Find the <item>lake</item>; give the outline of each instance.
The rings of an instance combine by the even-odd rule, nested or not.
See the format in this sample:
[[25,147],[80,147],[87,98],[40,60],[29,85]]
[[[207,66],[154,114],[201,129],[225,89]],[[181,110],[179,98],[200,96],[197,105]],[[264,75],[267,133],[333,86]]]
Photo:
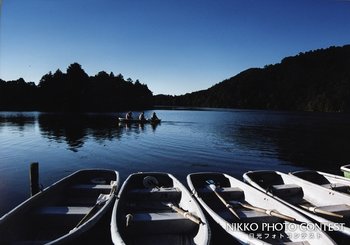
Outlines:
[[[45,187],[76,170],[84,168],[107,168],[119,170],[123,182],[130,173],[142,171],[161,171],[170,172],[184,182],[188,173],[202,171],[214,171],[225,172],[241,179],[245,171],[261,169],[272,169],[286,172],[301,169],[318,169],[340,174],[339,166],[348,163],[350,156],[350,115],[337,113],[311,113],[244,110],[213,110],[207,109],[193,110],[180,109],[176,110],[154,110],[163,121],[158,125],[119,125],[116,119],[118,113],[66,115],[51,113],[29,112],[0,112],[0,217],[29,196],[29,166],[31,162],[40,162],[40,183]],[[145,111],[146,116],[150,116],[153,111]]]

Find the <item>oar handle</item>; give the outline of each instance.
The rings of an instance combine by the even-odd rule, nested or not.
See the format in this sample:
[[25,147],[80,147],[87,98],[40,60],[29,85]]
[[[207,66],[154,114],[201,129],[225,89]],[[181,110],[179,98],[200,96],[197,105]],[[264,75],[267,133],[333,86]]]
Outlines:
[[178,213],[182,215],[186,218],[190,220],[199,225],[203,223],[200,219],[189,212],[184,210],[183,209],[178,207],[171,203],[166,203],[164,204],[171,208]]
[[344,216],[339,214],[338,214],[328,211],[322,209],[317,207],[308,207],[303,205],[299,205],[303,208],[314,213],[317,213],[326,215],[339,218],[344,218]]
[[90,210],[78,223],[75,227],[76,228],[77,228],[82,224],[90,217],[93,212],[95,212],[96,208],[101,205],[108,201],[112,194],[114,194],[115,191],[117,187],[116,181],[111,181],[111,189],[110,194],[100,194],[97,199],[96,203]]
[[239,216],[230,204],[226,202],[224,198],[215,190],[216,188],[217,187],[213,184],[209,184],[208,188],[212,190],[219,199],[225,206],[225,207],[229,209],[229,210],[233,215],[239,219],[241,218]]
[[290,216],[285,215],[275,211],[271,210],[268,210],[266,211],[268,215],[269,213],[269,215],[277,217],[291,222],[295,222],[296,220],[296,219]]
[[273,210],[269,210],[262,208],[243,203],[236,201],[232,201],[232,203],[240,205],[245,208],[253,210],[259,212],[265,213],[271,216],[279,217],[279,218],[292,222],[296,221],[296,219],[292,217],[282,214]]
[[75,227],[74,229],[77,228],[87,220],[94,211],[95,213],[95,211],[99,204],[95,204],[89,211],[78,223]]

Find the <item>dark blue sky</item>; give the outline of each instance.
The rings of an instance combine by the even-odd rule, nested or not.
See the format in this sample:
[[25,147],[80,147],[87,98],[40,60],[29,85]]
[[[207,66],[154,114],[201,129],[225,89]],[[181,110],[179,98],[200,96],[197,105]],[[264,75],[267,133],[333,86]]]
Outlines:
[[55,72],[58,68],[65,72],[69,64],[77,61],[89,75],[94,75],[102,70],[115,73],[122,73],[125,78],[139,79],[142,83],[146,83],[155,94],[181,94],[207,88],[248,68],[278,63],[282,58],[310,50],[332,46],[341,46],[350,43],[350,2],[333,0],[172,0],[2,0],[0,31],[0,79],[11,80],[22,77],[27,81],[38,83],[43,75],[50,71]]

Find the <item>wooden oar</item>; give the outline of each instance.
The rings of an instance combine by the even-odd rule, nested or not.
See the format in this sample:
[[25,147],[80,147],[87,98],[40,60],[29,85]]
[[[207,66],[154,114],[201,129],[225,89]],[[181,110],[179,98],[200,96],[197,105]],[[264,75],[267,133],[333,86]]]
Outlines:
[[[295,222],[296,220],[295,218],[282,214],[273,210],[269,210],[254,206],[253,206],[249,204],[242,203],[238,201],[230,201],[230,203],[232,203],[236,205],[239,205],[245,208],[253,210],[259,212],[265,213],[271,216],[274,216],[291,222]],[[236,217],[240,219],[237,214],[233,209],[232,205],[231,205],[225,201],[215,189],[216,189],[214,182],[215,181],[208,180],[207,183],[209,184],[210,188],[211,189],[212,189],[217,196],[225,205]]]
[[90,210],[79,222],[73,229],[73,230],[77,228],[87,220],[95,211],[98,207],[108,201],[112,194],[114,194],[115,191],[117,187],[117,182],[115,181],[111,181],[110,186],[111,184],[111,189],[110,194],[100,194],[97,199],[96,204]]
[[212,180],[207,180],[206,183],[208,184],[208,188],[212,190],[219,199],[232,214],[239,219],[240,219],[239,215],[238,215],[230,204],[225,201],[225,200],[216,190],[215,182]]
[[323,210],[321,208],[315,207],[310,207],[303,205],[299,204],[299,206],[306,210],[310,211],[317,214],[322,214],[327,215],[332,217],[343,218],[344,218],[344,216],[339,214],[334,213],[329,211]]
[[183,208],[178,207],[175,205],[171,203],[164,203],[163,201],[163,204],[169,207],[176,212],[180,214],[186,218],[190,220],[199,225],[203,223],[200,218],[199,218],[195,216],[191,213],[182,209]]
[[106,202],[109,198],[110,194],[99,194],[101,195],[97,198],[97,202],[96,203],[90,210],[79,222],[75,227],[74,229],[77,228],[87,220],[95,211],[98,207]]
[[[162,202],[162,204],[163,204],[169,207],[176,212],[182,215],[186,218],[190,220],[199,225],[203,223],[199,218],[195,216],[191,213],[186,211],[179,207],[178,207],[171,203]],[[155,188],[159,190],[162,189],[158,186],[159,184],[159,183],[157,179],[155,177],[151,176],[145,176],[143,180],[143,185],[147,188]]]
[[270,210],[254,206],[250,205],[251,204],[242,203],[238,201],[230,201],[230,203],[242,206],[242,207],[253,210],[259,212],[268,214],[268,215],[277,217],[291,222],[295,222],[296,220],[296,219],[290,216],[285,215],[273,210]]
[[[171,203],[167,203],[163,202],[161,203],[169,207],[176,212],[180,214],[186,218],[190,220],[199,225],[203,223],[200,218],[199,218],[195,216],[191,213],[180,208]],[[132,219],[133,219],[133,215],[129,213],[129,214],[126,215],[126,227],[128,227],[129,226]]]

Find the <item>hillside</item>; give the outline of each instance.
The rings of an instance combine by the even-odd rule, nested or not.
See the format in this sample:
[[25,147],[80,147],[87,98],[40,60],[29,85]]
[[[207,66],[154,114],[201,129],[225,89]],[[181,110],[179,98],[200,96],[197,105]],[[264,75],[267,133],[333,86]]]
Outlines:
[[268,65],[263,68],[254,68],[246,70],[235,76],[221,82],[206,90],[199,91],[179,96],[171,96],[161,95],[155,96],[156,105],[203,107],[243,108],[256,109],[295,110],[306,111],[350,111],[350,44],[342,47],[332,47],[298,54],[296,56],[284,58],[280,63],[273,65]]

